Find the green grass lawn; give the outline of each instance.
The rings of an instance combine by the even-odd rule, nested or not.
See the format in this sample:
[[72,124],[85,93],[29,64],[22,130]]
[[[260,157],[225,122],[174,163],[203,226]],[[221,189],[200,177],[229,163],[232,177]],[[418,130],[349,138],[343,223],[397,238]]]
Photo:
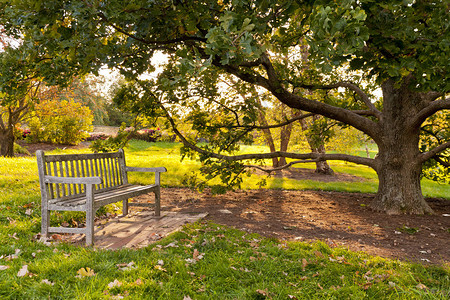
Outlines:
[[[337,299],[389,298],[400,299],[448,299],[450,288],[450,266],[426,266],[375,257],[338,248],[331,248],[322,242],[311,244],[298,242],[286,243],[209,223],[188,225],[180,232],[174,234],[149,247],[137,250],[97,250],[92,248],[76,247],[68,244],[46,245],[32,239],[40,231],[40,198],[35,157],[19,158],[0,158],[0,277],[0,299],[119,299],[123,297],[131,299],[182,299],[186,297],[197,299],[306,299],[316,298]],[[180,163],[179,144],[163,143],[150,144],[134,140],[126,151],[128,166],[167,166],[168,172],[162,176],[163,186],[180,186],[185,173],[198,171],[199,165],[197,161],[186,160]],[[273,178],[268,179],[268,187],[288,189],[316,189],[376,192],[376,176],[370,170],[350,164],[332,163],[334,170],[366,178],[365,182],[344,184],[327,184],[311,181],[300,182]],[[433,197],[443,197],[450,194],[449,186],[442,186],[424,180],[424,192]],[[59,213],[52,217],[52,223],[59,223],[78,216],[73,213]],[[142,173],[130,176],[131,181],[145,183],[152,181]],[[258,176],[253,176],[244,184],[243,188],[257,188]],[[58,151],[58,153],[78,153],[86,150]]]

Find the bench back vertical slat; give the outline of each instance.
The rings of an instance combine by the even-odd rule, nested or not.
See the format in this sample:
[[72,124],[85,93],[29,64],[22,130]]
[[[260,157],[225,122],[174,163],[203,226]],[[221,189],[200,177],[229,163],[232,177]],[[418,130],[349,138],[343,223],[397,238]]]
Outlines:
[[119,172],[119,166],[117,162],[117,157],[111,159],[113,163],[114,169],[114,184],[116,185],[120,185]]
[[117,168],[117,163],[116,165],[117,158],[111,158],[111,160],[113,167],[113,173],[114,181],[114,185],[118,185],[120,184],[119,182],[119,178],[117,176],[118,171]]
[[109,170],[110,182],[111,186],[114,186],[115,185],[114,170],[113,163],[111,158],[106,159],[108,160],[108,166]]
[[[65,175],[66,177],[70,177],[71,175],[68,173],[70,172],[69,169],[69,162],[67,161],[64,162],[65,166]],[[71,185],[67,185],[67,193],[69,196],[73,195],[72,190],[72,189]]]
[[[60,191],[59,184],[54,184],[55,190],[56,195],[55,195],[58,199],[60,196]],[[57,163],[55,160],[53,163],[53,175],[55,176],[59,175],[57,173]]]
[[110,187],[114,184],[112,183],[111,168],[111,162],[109,158],[107,158],[106,161],[106,169],[105,169],[107,173],[108,177],[107,182],[108,180],[109,187]]
[[[63,162],[61,161],[59,161],[59,168],[60,176],[63,177],[64,177],[64,171]],[[65,197],[66,195],[66,186],[65,184],[61,184],[61,188],[62,196]]]
[[123,149],[119,149],[119,167],[120,173],[121,171],[120,177],[122,180],[122,184],[128,184],[128,179],[126,169],[125,156],[124,151]]
[[[95,172],[94,171],[93,161],[94,161],[93,159],[89,159],[90,169],[91,175],[89,176],[96,176]],[[94,190],[97,190],[98,189],[96,184],[94,187]]]
[[[115,153],[85,154],[76,154],[52,155],[46,156],[42,154],[42,161],[40,167],[44,172],[42,176],[48,175],[52,176],[69,177],[90,177],[97,176],[102,178],[102,183],[94,186],[94,191],[110,189],[116,186],[128,183],[123,152],[120,151]],[[46,191],[46,195],[47,199],[52,199],[63,198],[86,193],[86,186],[77,184],[59,184],[53,183],[51,184],[44,184]]]
[[[43,166],[44,174],[47,175],[52,175],[51,172],[51,163],[49,162],[45,162],[45,161],[43,162],[44,168]],[[53,184],[47,184],[49,196],[50,198],[54,198],[54,193]]]
[[[77,177],[75,175],[75,171],[74,162],[72,159],[70,162],[70,169],[71,175],[69,176],[73,177]],[[73,184],[72,187],[73,194],[77,194],[77,185],[75,184]]]
[[[93,164],[94,172],[95,176],[100,176],[99,173],[99,172],[97,164],[97,160],[93,160]],[[97,189],[97,190],[101,188],[101,185],[97,185],[96,184],[95,189]]]
[[99,171],[99,175],[98,176],[102,178],[102,183],[100,184],[100,188],[103,189],[105,188],[105,183],[103,177],[104,179],[104,172],[102,167],[102,163],[101,159],[97,160],[96,160],[98,164]]

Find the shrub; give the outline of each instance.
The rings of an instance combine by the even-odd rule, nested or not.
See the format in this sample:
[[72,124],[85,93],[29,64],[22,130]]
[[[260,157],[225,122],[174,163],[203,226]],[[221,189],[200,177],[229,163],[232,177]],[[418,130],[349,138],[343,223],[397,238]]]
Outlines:
[[34,115],[29,122],[31,133],[28,138],[33,142],[48,142],[58,144],[65,144],[74,145],[78,144],[89,136],[88,132],[92,129],[93,114],[88,107],[71,100],[67,101],[47,100],[36,105]]
[[130,134],[129,138],[132,139],[143,140],[149,142],[156,142],[161,136],[161,132],[160,128],[156,128],[158,129],[143,129],[138,131],[134,131],[130,132]]
[[95,152],[108,152],[117,151],[118,149],[126,147],[128,143],[130,133],[125,130],[126,125],[123,123],[118,132],[116,136],[114,137],[111,136],[106,139],[98,139],[92,142],[90,146],[90,149]]
[[21,154],[30,155],[30,152],[25,148],[16,143],[14,143],[14,153]]
[[110,136],[104,133],[89,133],[89,137],[85,140],[88,141],[105,140]]

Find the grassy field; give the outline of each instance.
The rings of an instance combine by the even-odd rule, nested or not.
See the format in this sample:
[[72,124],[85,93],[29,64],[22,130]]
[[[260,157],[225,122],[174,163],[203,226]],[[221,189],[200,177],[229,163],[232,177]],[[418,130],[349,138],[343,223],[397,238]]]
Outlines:
[[[337,299],[391,298],[396,299],[448,299],[450,288],[450,266],[425,266],[374,257],[337,248],[330,248],[322,242],[311,244],[298,242],[286,243],[209,223],[189,225],[182,230],[152,246],[138,250],[124,250],[113,251],[79,247],[66,244],[48,245],[35,241],[33,237],[40,231],[40,199],[35,157],[19,158],[0,158],[0,240],[0,299],[120,299],[124,298],[135,299],[268,299],[309,299],[314,298]],[[196,172],[200,166],[197,161],[186,160],[180,163],[179,144],[162,143],[150,144],[134,140],[126,151],[128,166],[166,166],[169,171],[162,179],[164,186],[180,186],[186,173]],[[375,192],[377,183],[375,173],[368,169],[350,164],[331,163],[334,170],[366,178],[365,182],[348,184],[336,183],[325,184],[311,181],[282,180],[275,178],[268,179],[268,187],[288,189],[316,189]],[[450,195],[449,187],[423,181],[424,192],[429,196],[442,197]],[[76,214],[60,213],[52,216],[52,223],[59,223],[80,217]],[[130,177],[131,181],[142,183],[151,182],[147,176],[138,173]],[[253,176],[245,183],[244,188],[256,188],[259,178]],[[57,153],[81,152],[81,150],[56,150]]]

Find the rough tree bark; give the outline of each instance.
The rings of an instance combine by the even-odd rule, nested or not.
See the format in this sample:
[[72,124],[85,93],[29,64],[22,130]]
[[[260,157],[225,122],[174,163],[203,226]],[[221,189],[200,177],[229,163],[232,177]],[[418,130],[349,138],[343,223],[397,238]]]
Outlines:
[[9,157],[13,157],[14,155],[14,144],[15,138],[13,129],[12,127],[10,128],[0,129],[0,156]]
[[[333,175],[335,173],[334,172],[329,165],[326,160],[324,161],[317,161],[316,164],[316,168],[315,172],[319,174],[329,175]],[[310,136],[307,136],[307,141],[310,146],[310,148],[312,153],[317,153],[324,154],[326,153],[325,146],[322,139],[319,145],[312,140]],[[299,120],[302,127],[302,130],[306,130],[308,129],[308,125],[305,119]],[[314,115],[316,116],[313,116],[313,120],[315,120],[321,116]]]
[[[262,130],[265,139],[268,144],[269,148],[271,152],[275,152],[276,150],[272,135],[270,131],[270,129],[266,128]],[[258,111],[258,120],[261,125],[267,127],[268,123],[262,110],[260,108]],[[279,161],[277,157],[273,157],[272,160],[272,164],[273,168],[275,168],[279,167]]]
[[[0,156],[10,157],[14,157],[14,144],[15,140],[14,129],[17,124],[22,121],[28,112],[29,106],[26,100],[26,96],[17,101],[16,105],[12,105],[7,107],[0,106]],[[34,90],[35,94],[39,86],[38,84]],[[28,91],[32,92],[33,88]]]
[[392,214],[397,214],[407,212],[411,214],[433,213],[431,209],[424,199],[421,189],[421,164],[419,146],[419,139],[420,127],[411,123],[426,104],[421,94],[417,92],[411,92],[408,88],[408,83],[404,82],[402,86],[396,88],[394,82],[388,80],[382,86],[384,100],[383,117],[379,124],[383,133],[378,142],[379,153],[376,159],[377,163],[377,172],[379,180],[379,187],[376,199],[372,204],[373,208]]

